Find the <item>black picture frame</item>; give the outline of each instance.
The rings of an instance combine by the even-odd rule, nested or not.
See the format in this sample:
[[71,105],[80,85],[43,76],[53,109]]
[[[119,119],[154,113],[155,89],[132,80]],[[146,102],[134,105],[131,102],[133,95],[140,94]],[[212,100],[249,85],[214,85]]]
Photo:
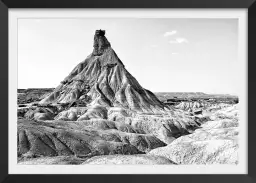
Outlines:
[[[164,0],[150,1],[142,0],[131,0],[127,1],[113,0],[109,1],[103,0],[93,1],[71,0],[73,1],[61,0],[3,0],[0,4],[0,70],[1,96],[0,94],[1,108],[0,137],[0,181],[5,182],[24,182],[28,183],[32,182],[43,183],[60,182],[65,183],[86,181],[87,182],[118,182],[122,181],[129,182],[145,182],[149,183],[158,182],[195,182],[199,183],[212,182],[225,183],[230,182],[234,183],[247,182],[252,182],[256,179],[255,168],[256,161],[255,158],[256,151],[254,147],[254,141],[256,130],[253,116],[249,114],[254,112],[255,95],[256,91],[254,86],[256,85],[254,67],[256,44],[256,26],[254,26],[256,21],[256,5],[255,0],[216,0],[212,1],[200,0],[176,0],[172,1]],[[248,149],[248,175],[9,175],[8,172],[8,8],[244,8],[248,9]]]

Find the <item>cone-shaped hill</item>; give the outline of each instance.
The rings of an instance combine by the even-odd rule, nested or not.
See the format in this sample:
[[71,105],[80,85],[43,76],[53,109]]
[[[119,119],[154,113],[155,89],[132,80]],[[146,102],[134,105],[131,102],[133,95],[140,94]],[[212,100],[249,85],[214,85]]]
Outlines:
[[214,105],[197,101],[189,102],[183,102],[174,106],[165,105],[151,92],[143,88],[133,76],[126,70],[124,65],[118,57],[105,36],[105,31],[97,30],[94,37],[93,51],[84,61],[78,64],[66,78],[54,89],[40,95],[41,101],[29,103],[18,108],[17,151],[18,163],[33,164],[161,164],[238,164],[238,157],[238,123],[239,119],[238,108],[232,104],[215,103]]
[[164,110],[164,106],[152,92],[143,88],[133,76],[126,70],[124,65],[118,57],[105,36],[105,31],[101,30],[96,30],[94,37],[93,51],[83,62],[79,63],[54,91],[40,101],[40,104],[68,103],[72,103],[78,100],[86,100],[88,105],[101,105],[107,107],[121,107],[140,112],[156,112]]

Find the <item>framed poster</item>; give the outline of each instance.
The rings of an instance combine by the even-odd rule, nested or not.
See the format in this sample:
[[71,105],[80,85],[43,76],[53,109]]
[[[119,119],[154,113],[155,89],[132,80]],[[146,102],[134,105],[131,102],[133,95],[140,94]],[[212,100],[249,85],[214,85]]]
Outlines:
[[[35,3],[30,5],[26,2],[19,5],[22,8],[32,6],[32,9],[16,9],[18,4],[10,0],[8,14],[9,76],[8,91],[9,97],[8,174],[134,174],[148,174],[148,181],[158,180],[160,175],[150,178],[154,174],[218,174],[247,174],[247,131],[248,127],[247,116],[247,73],[246,46],[247,6],[237,3],[230,7],[237,8],[240,4],[242,9],[203,9],[177,9],[161,9],[168,2],[150,3],[142,10],[144,3],[118,4],[115,10],[111,5],[98,2],[84,5],[85,9],[35,9],[41,5]],[[80,8],[82,4],[55,3],[47,4],[47,2],[40,7],[47,8]],[[233,181],[243,181],[241,176]],[[217,3],[212,8],[222,7]],[[7,181],[15,180],[8,176]],[[86,175],[92,179],[96,176]],[[67,181],[72,178],[66,178],[62,181]],[[191,8],[199,8],[191,4]],[[182,8],[180,3],[176,8]]]

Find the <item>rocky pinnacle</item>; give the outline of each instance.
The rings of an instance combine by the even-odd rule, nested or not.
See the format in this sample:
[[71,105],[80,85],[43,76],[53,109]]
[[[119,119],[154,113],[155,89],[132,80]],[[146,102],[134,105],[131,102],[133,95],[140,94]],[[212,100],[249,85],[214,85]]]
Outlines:
[[106,37],[105,36],[105,30],[96,30],[95,33],[94,38],[94,42],[93,47],[94,47],[93,51],[93,55],[96,56],[102,55],[105,49],[106,49],[111,46]]

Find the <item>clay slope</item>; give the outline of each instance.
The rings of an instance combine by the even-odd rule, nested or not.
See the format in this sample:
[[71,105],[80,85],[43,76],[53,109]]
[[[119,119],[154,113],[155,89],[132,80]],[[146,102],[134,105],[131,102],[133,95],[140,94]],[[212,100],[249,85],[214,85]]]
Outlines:
[[118,165],[135,165],[140,164],[145,165],[166,164],[170,164],[175,165],[175,163],[166,158],[158,156],[152,156],[144,154],[138,154],[134,155],[103,155],[97,156],[90,158],[82,158],[74,156],[59,156],[47,157],[27,158],[23,158],[19,160],[18,164],[21,165],[80,165],[86,165],[91,164],[95,165],[99,164]]
[[133,76],[126,70],[124,65],[118,57],[114,50],[112,48],[104,35],[98,35],[96,31],[94,39],[94,50],[83,62],[79,63],[65,79],[61,83],[55,90],[42,100],[41,99],[40,104],[57,103],[71,103],[79,99],[84,99],[87,105],[94,105],[98,104],[107,107],[121,107],[135,111],[146,112],[157,112],[165,110],[163,105],[153,93],[143,88]]
[[104,164],[111,165],[135,165],[140,164],[149,165],[153,165],[160,164],[158,165],[165,164],[175,164],[175,163],[166,158],[159,156],[151,156],[143,154],[139,154],[141,155],[110,155],[96,156],[91,158],[87,160],[82,164],[87,165],[87,164],[100,165]]
[[193,101],[191,102],[182,102],[175,106],[175,108],[184,110],[188,110],[192,111],[196,109],[202,108],[206,108],[210,106],[211,106],[211,104],[207,102],[203,101]]
[[191,134],[179,137],[167,146],[154,149],[147,154],[152,155],[165,157],[172,161],[176,162],[178,164],[239,164],[238,154],[239,144],[238,145],[239,123],[238,110],[236,105],[230,105],[214,112],[209,116],[210,120],[203,123],[202,124],[199,129],[197,129]]
[[154,136],[149,134],[145,134],[144,132],[129,125],[103,120],[92,120],[76,122],[51,121],[43,122],[36,122],[28,120],[18,120],[18,132],[17,136],[18,148],[18,157],[29,157],[52,156],[67,156],[90,157],[99,155],[120,154],[139,154],[148,152],[155,148],[165,146],[166,144],[162,142]]

